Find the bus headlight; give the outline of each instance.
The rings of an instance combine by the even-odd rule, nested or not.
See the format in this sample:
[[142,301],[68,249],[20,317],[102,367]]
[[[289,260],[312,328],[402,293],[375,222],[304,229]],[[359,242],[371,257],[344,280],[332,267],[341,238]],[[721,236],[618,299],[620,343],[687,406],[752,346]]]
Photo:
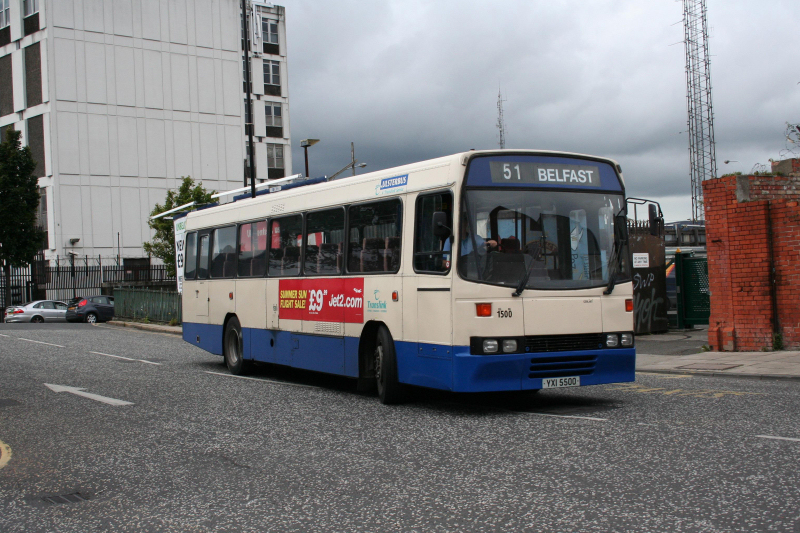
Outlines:
[[503,352],[508,353],[517,352],[517,341],[514,339],[506,339],[508,340],[503,340],[502,344]]
[[622,333],[620,336],[620,342],[621,346],[628,347],[633,346],[634,340],[634,335],[631,333]]
[[497,340],[491,339],[487,339],[483,341],[483,353],[494,353],[498,352],[499,345]]
[[617,334],[608,334],[606,338],[606,347],[609,348],[616,348],[619,344],[619,338]]

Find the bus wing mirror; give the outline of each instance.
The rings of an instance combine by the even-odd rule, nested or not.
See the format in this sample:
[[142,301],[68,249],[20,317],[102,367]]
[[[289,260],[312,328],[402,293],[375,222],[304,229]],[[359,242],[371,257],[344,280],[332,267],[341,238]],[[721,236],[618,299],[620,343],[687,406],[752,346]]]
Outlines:
[[654,236],[659,236],[661,233],[661,228],[663,224],[663,217],[659,215],[658,209],[655,204],[652,203],[648,205],[649,215],[649,220],[650,234]]
[[446,213],[442,211],[437,211],[433,213],[432,222],[433,234],[438,237],[443,238],[449,237],[452,231],[447,225],[447,221],[448,222]]
[[627,215],[616,215],[615,220],[614,228],[616,239],[620,242],[624,242],[627,228]]

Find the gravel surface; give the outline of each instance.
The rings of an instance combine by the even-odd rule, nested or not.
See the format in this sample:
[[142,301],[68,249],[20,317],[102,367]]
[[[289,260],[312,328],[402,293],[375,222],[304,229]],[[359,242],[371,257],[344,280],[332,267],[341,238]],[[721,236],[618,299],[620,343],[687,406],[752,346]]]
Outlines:
[[[800,383],[639,374],[635,383],[543,392],[528,400],[512,395],[460,395],[416,389],[407,405],[384,407],[372,394],[356,392],[351,380],[266,365],[254,368],[247,380],[230,376],[220,359],[169,335],[90,325],[0,325],[0,440],[12,449],[12,458],[0,471],[0,532],[179,531],[668,531],[672,532],[793,531],[800,529],[800,422]],[[44,383],[85,388],[84,392],[132,402],[129,406],[114,406],[68,392],[53,393]],[[59,495],[76,502],[49,503]]]

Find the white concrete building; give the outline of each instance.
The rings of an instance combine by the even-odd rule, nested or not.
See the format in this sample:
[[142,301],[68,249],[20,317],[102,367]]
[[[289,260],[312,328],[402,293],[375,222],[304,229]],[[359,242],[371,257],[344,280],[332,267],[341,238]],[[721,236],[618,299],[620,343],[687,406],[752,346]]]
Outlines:
[[[0,0],[0,139],[9,125],[21,131],[39,164],[36,171],[43,194],[40,219],[48,234],[46,258],[68,255],[143,257],[142,243],[152,237],[147,222],[151,207],[164,201],[166,191],[177,186],[182,176],[191,176],[209,189],[226,190],[243,185],[246,158],[240,0]],[[259,179],[290,173],[284,8],[261,3],[248,9],[266,21],[266,41],[262,38],[258,57],[253,59],[253,88],[257,173]],[[269,68],[269,79],[262,83],[256,73],[265,73]],[[251,30],[260,37],[263,32],[260,26]]]

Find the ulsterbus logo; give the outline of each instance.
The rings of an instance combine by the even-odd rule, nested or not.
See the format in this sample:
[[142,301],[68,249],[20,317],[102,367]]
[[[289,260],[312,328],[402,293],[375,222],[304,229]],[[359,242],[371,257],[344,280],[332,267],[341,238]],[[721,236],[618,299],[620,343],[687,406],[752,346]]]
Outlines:
[[378,185],[376,185],[376,195],[392,194],[402,192],[405,190],[408,182],[408,174],[405,175],[382,179]]

